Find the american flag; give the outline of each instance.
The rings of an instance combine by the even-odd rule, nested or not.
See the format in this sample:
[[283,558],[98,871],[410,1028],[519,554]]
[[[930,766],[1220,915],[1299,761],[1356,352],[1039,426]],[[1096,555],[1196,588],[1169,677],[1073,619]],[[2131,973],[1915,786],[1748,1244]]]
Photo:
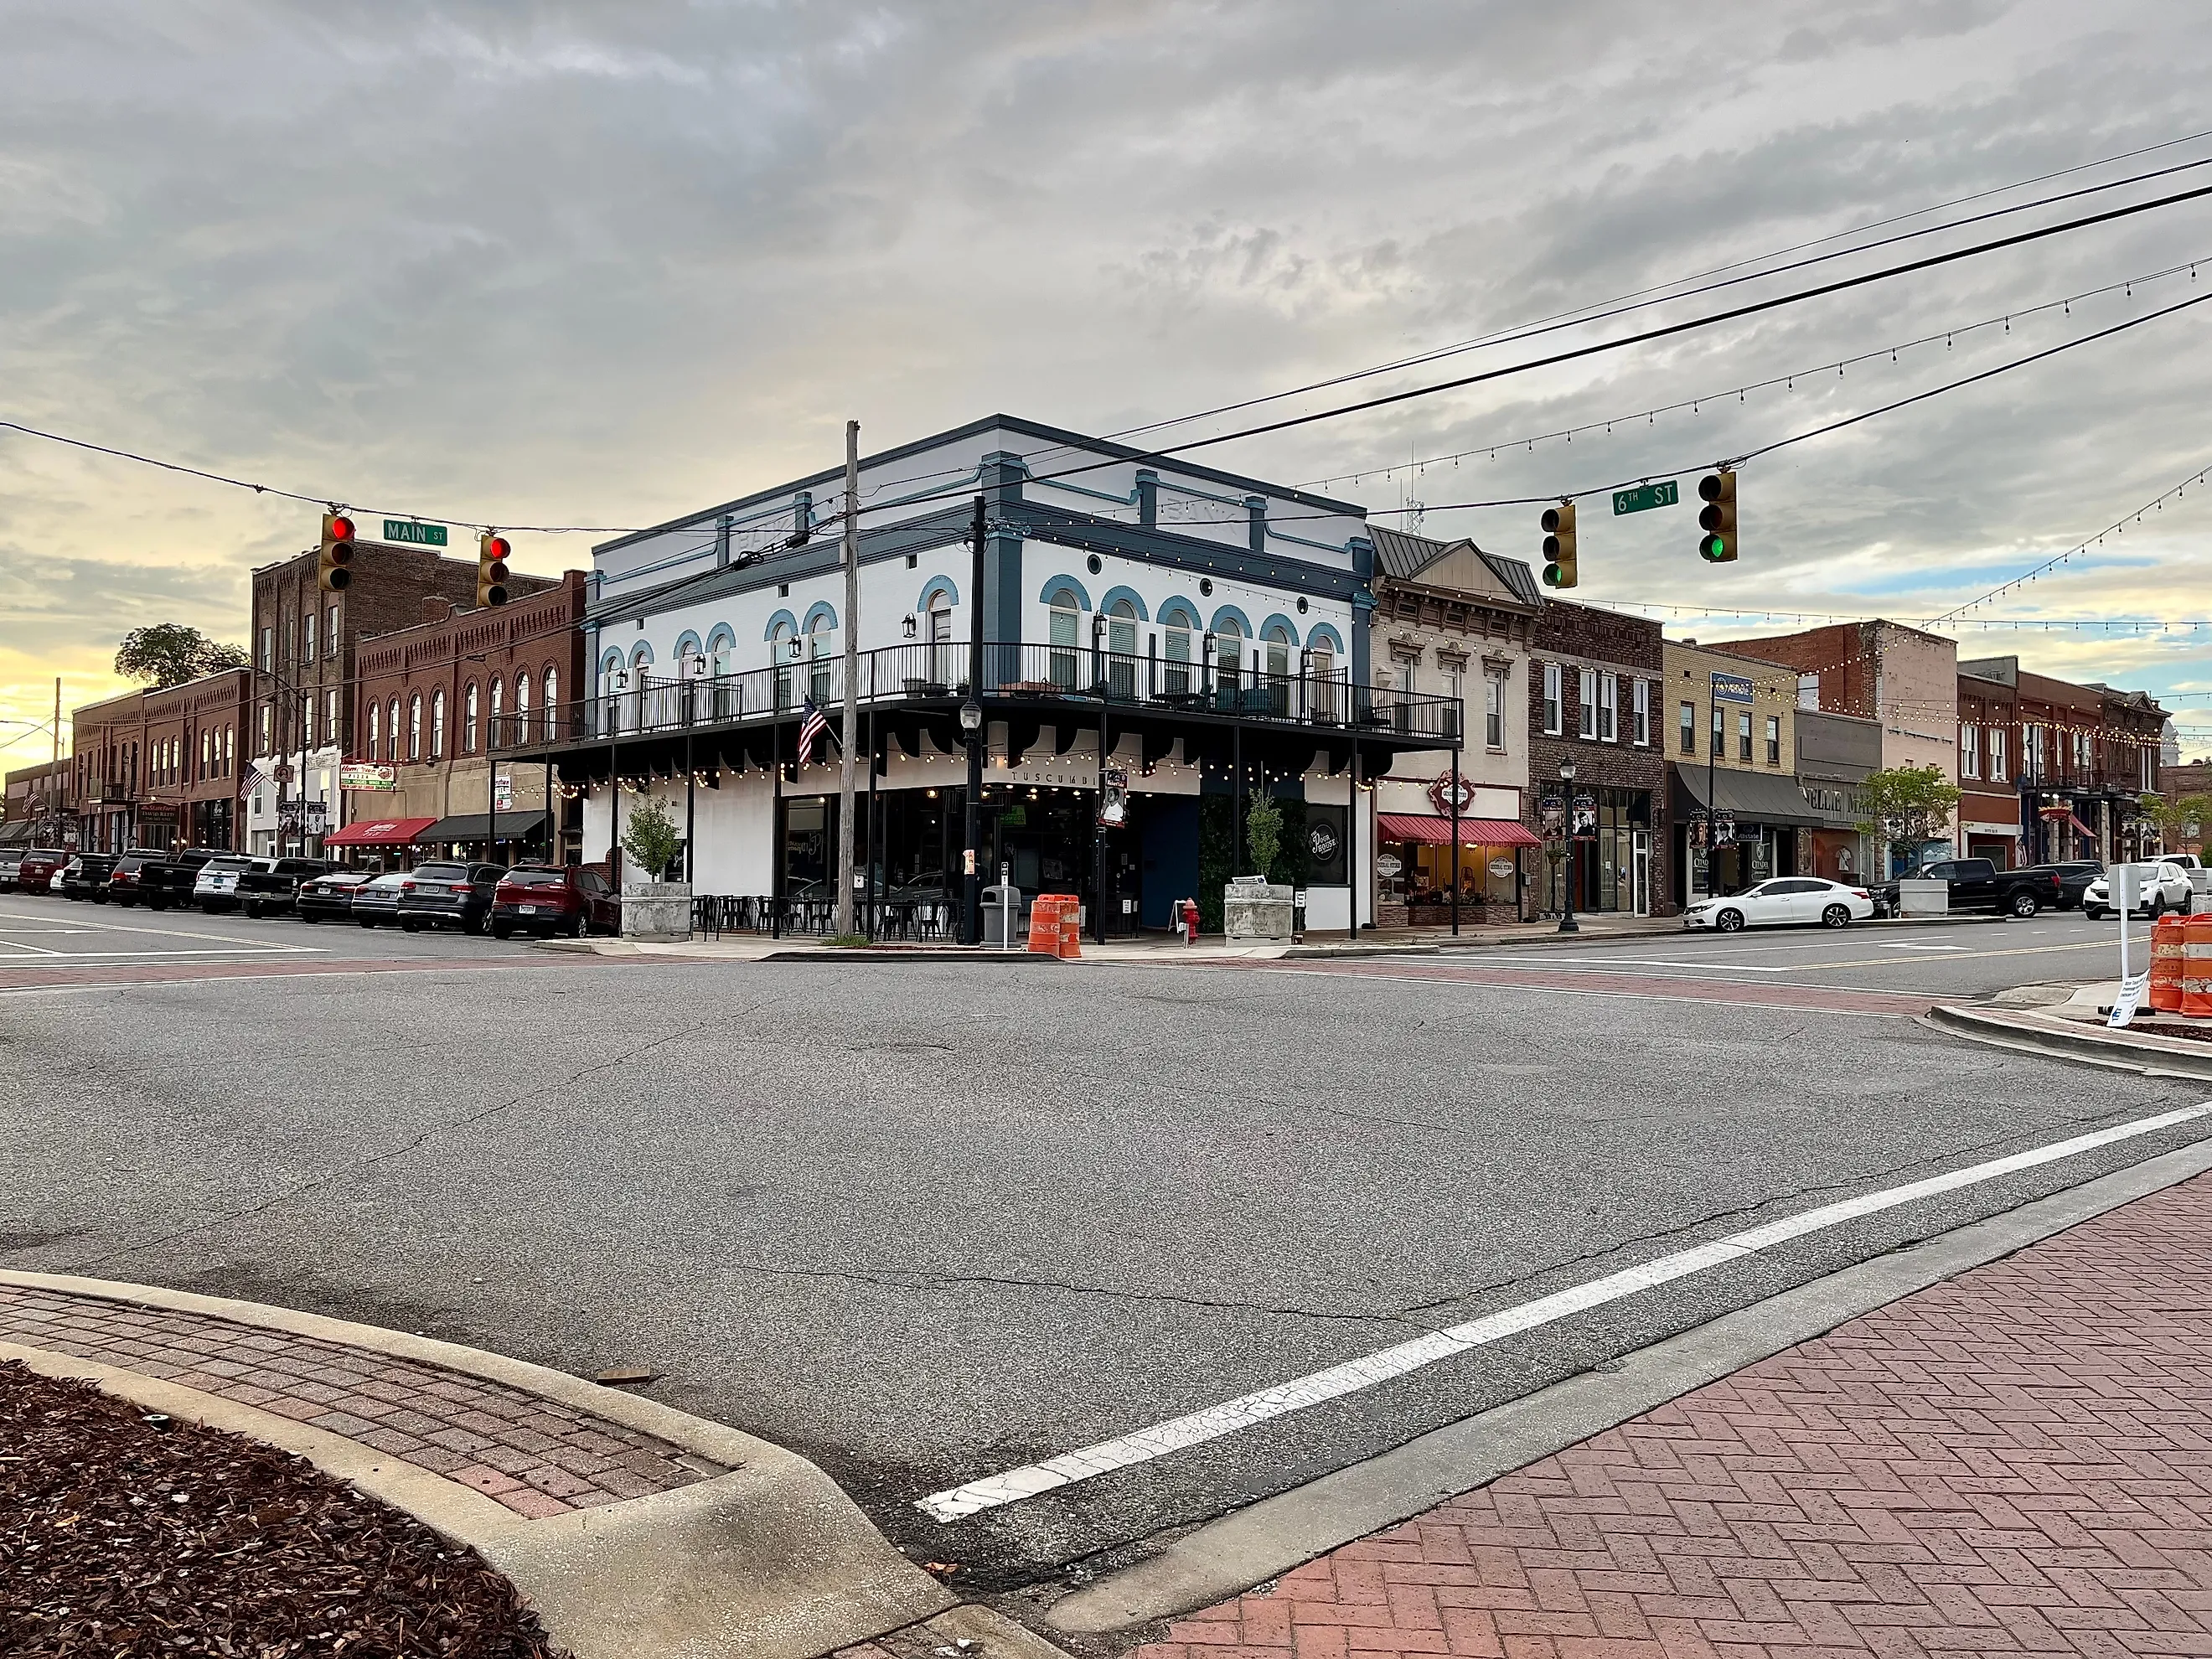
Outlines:
[[798,763],[803,766],[808,763],[816,740],[828,735],[829,727],[825,718],[809,696],[804,702],[804,715],[799,735],[797,752]]

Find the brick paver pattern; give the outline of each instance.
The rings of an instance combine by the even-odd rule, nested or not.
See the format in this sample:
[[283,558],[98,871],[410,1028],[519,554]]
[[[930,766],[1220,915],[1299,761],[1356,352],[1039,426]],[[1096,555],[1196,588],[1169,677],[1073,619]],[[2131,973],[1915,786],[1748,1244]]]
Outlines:
[[541,1518],[681,1487],[725,1472],[722,1467],[650,1436],[517,1389],[467,1375],[311,1338],[210,1316],[0,1284],[0,1339],[158,1377],[331,1431],[477,1489],[526,1517]]
[[1807,1659],[1814,1655],[2212,1655],[2212,1176],[2132,1203],[2000,1262],[1923,1291],[1295,1571],[1268,1586],[1175,1626],[1139,1659],[1447,1654],[1504,1659]]

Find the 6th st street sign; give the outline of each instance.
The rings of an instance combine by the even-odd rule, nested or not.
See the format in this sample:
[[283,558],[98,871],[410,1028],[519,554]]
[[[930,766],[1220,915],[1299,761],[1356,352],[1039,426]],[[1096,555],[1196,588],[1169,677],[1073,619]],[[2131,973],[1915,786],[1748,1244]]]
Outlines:
[[1679,500],[1677,482],[1673,479],[1613,492],[1613,515],[1617,516],[1676,505]]

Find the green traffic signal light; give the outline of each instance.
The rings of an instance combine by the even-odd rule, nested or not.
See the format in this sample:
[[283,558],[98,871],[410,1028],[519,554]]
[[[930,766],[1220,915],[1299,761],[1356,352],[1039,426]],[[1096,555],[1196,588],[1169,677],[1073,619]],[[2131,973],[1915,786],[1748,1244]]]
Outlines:
[[1556,588],[1562,586],[1565,581],[1565,572],[1559,564],[1554,562],[1546,565],[1543,575],[1544,580],[1547,586]]
[[1705,537],[1700,544],[1700,555],[1709,562],[1723,562],[1726,556],[1726,545],[1723,537],[1716,534]]

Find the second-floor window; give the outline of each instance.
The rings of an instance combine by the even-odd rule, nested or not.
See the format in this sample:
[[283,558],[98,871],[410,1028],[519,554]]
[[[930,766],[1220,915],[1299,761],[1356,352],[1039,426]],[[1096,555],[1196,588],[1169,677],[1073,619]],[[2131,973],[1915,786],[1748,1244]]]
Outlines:
[[273,671],[275,664],[275,630],[273,625],[264,627],[261,631],[260,642],[260,666],[265,672]]
[[316,617],[311,611],[302,617],[302,662],[313,663],[316,654]]
[[326,745],[336,744],[339,739],[340,733],[339,726],[340,692],[333,688],[325,693],[324,741]]
[[1960,728],[1960,771],[1962,778],[1978,779],[1980,775],[1979,728],[1974,725],[1962,723]]
[[477,752],[478,744],[479,686],[472,680],[465,689],[463,696],[461,738],[461,752],[467,755]]
[[1608,743],[1619,741],[1619,676],[1607,672],[1601,675],[1599,681],[1599,739]]
[[1639,678],[1633,684],[1633,741],[1638,747],[1649,747],[1651,743],[1651,684]]
[[422,754],[422,700],[419,692],[410,695],[409,708],[407,742],[407,758],[410,761],[420,761]]
[[1503,751],[1504,745],[1504,708],[1505,696],[1505,670],[1490,669],[1485,674],[1485,744],[1489,750]]
[[1752,715],[1747,712],[1739,711],[1737,718],[1739,760],[1745,764],[1753,761]]
[[441,759],[444,757],[447,705],[445,691],[441,688],[434,693],[431,706],[430,754],[433,759]]
[[371,761],[380,759],[381,722],[380,707],[372,702],[368,709],[368,730],[367,734],[368,757]]
[[1986,733],[1987,777],[1992,782],[2003,782],[2007,781],[2007,732],[2004,727],[1992,726]]
[[1595,669],[1584,668],[1578,671],[1577,681],[1578,698],[1578,735],[1584,739],[1594,739],[1598,736],[1597,672]]
[[1771,766],[1779,766],[1781,763],[1781,746],[1778,716],[1770,715],[1765,720],[1765,763]]
[[1693,702],[1685,702],[1679,704],[1679,752],[1684,756],[1693,756],[1696,752],[1696,707]]
[[1563,732],[1562,699],[1562,666],[1555,662],[1543,665],[1543,731],[1547,735],[1558,736]]

